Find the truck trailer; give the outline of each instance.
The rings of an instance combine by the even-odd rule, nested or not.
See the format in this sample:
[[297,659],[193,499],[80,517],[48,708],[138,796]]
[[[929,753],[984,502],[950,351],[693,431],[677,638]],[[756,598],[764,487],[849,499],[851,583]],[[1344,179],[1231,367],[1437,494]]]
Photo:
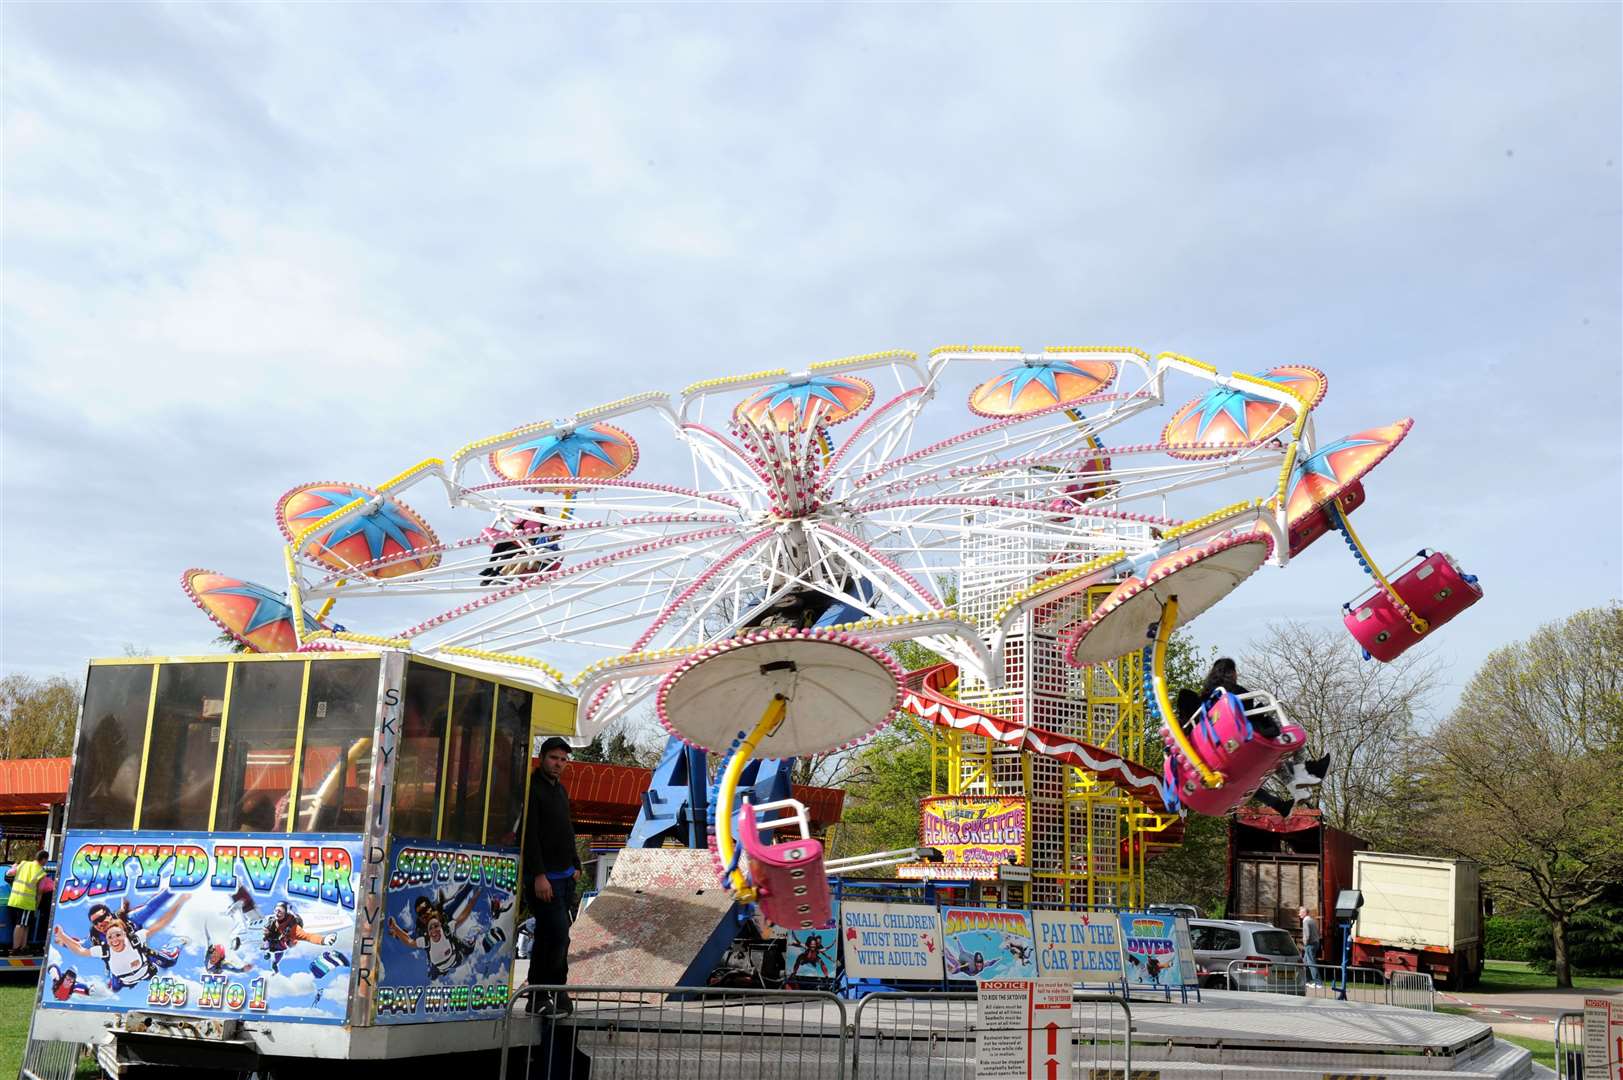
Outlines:
[[1304,906],[1319,922],[1322,934],[1318,962],[1339,963],[1341,955],[1340,928],[1334,923],[1333,912],[1337,893],[1351,883],[1354,852],[1369,846],[1365,840],[1325,824],[1320,810],[1300,808],[1287,818],[1272,811],[1242,808],[1230,822],[1226,917],[1265,922],[1289,931],[1301,943],[1301,923],[1297,910]]
[[1354,927],[1352,958],[1354,965],[1380,968],[1385,971],[1429,971],[1436,985],[1453,990],[1474,984],[1480,978],[1484,960],[1483,935],[1483,901],[1478,865],[1471,861],[1362,850],[1353,856],[1353,887],[1362,891],[1364,903]]

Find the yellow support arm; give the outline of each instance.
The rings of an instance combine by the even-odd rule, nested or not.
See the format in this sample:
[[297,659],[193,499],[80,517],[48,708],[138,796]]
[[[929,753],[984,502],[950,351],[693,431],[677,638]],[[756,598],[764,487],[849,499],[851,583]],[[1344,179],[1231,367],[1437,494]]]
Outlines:
[[1217,788],[1222,786],[1225,779],[1221,773],[1211,770],[1194,751],[1172,707],[1166,686],[1165,669],[1166,644],[1175,625],[1178,605],[1177,597],[1171,597],[1163,605],[1153,652],[1152,682],[1158,708],[1168,729],[1183,755],[1197,770],[1208,787]]
[[[717,849],[724,869],[733,865],[735,848],[733,832],[733,802],[744,766],[753,754],[760,741],[781,723],[786,713],[787,699],[780,694],[775,696],[754,728],[739,745],[725,768],[719,788],[716,811]],[[757,893],[748,883],[742,870],[734,868],[728,876],[728,884],[739,903],[750,903],[756,899]]]
[[1408,621],[1416,634],[1425,634],[1429,629],[1429,622],[1413,611],[1401,597],[1375,562],[1351,526],[1350,517],[1342,511],[1336,500],[1332,499],[1325,506],[1337,526],[1341,529],[1371,575],[1390,598],[1397,609]]

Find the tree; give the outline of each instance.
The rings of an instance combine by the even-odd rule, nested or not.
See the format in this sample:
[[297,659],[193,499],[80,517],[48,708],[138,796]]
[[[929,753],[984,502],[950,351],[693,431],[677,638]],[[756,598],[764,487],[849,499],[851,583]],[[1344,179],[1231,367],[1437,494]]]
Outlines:
[[1291,621],[1269,624],[1261,638],[1250,644],[1240,667],[1240,681],[1250,689],[1270,692],[1281,702],[1290,720],[1306,728],[1310,747],[1331,753],[1330,768],[1319,794],[1326,823],[1366,838],[1375,838],[1387,827],[1382,820],[1394,805],[1399,763],[1409,758],[1423,711],[1438,679],[1438,665],[1425,654],[1412,652],[1387,665],[1361,659],[1356,643],[1339,631]]
[[60,757],[69,755],[83,687],[77,682],[58,675],[44,680],[13,673],[0,680],[0,758],[9,760],[23,758]]
[[1623,754],[1623,607],[1586,610],[1540,629],[1528,640],[1493,651],[1467,686],[1456,709],[1428,742],[1427,772],[1438,797],[1430,835],[1438,849],[1479,861],[1489,882],[1511,897],[1549,919],[1558,987],[1572,986],[1567,934],[1575,916],[1604,897],[1608,886],[1623,879]]
[[587,746],[575,750],[571,756],[577,761],[652,768],[658,764],[661,756],[661,748],[648,746],[638,742],[621,726],[614,730],[598,732]]

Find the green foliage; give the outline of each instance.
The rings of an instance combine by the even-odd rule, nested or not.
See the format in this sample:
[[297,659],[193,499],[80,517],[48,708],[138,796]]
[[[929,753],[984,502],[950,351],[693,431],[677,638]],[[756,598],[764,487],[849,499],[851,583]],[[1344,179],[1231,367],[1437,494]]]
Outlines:
[[69,756],[82,690],[79,683],[59,676],[43,680],[14,673],[0,680],[0,760]]
[[836,857],[909,847],[919,842],[919,800],[930,794],[930,742],[907,717],[899,717],[854,754],[854,775],[846,785],[845,810],[834,838]]
[[[1594,975],[1623,975],[1623,886],[1613,884],[1602,898],[1573,916],[1568,926],[1568,958],[1573,968]],[[1540,919],[1542,934],[1534,939],[1526,957],[1540,972],[1553,973],[1555,969],[1553,940],[1548,921]]]
[[1467,686],[1457,709],[1427,742],[1424,769],[1438,800],[1428,825],[1430,840],[1440,850],[1477,860],[1494,891],[1544,915],[1551,925],[1551,952],[1558,985],[1569,987],[1573,942],[1567,939],[1580,913],[1608,897],[1623,878],[1623,835],[1616,826],[1623,817],[1623,605],[1584,611],[1543,628],[1527,640],[1493,651]]
[[1512,915],[1496,915],[1487,919],[1484,928],[1484,944],[1486,956],[1498,960],[1529,961],[1541,944],[1549,942],[1551,933],[1548,919],[1535,912],[1523,912]]
[[623,731],[617,730],[612,732],[599,732],[586,747],[576,749],[571,756],[574,760],[579,761],[651,768],[657,765],[661,753],[660,749],[641,746]]

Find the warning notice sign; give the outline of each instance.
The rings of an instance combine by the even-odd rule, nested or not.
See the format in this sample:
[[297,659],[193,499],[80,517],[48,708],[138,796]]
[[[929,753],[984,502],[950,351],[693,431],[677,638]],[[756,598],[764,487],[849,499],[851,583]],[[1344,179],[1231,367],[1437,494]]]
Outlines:
[[1072,1057],[1071,983],[1067,980],[984,980],[977,985],[979,1013],[976,1080],[1059,1080],[1069,1074]]
[[1623,1011],[1612,1000],[1601,998],[1585,998],[1583,1040],[1583,1080],[1623,1080]]

